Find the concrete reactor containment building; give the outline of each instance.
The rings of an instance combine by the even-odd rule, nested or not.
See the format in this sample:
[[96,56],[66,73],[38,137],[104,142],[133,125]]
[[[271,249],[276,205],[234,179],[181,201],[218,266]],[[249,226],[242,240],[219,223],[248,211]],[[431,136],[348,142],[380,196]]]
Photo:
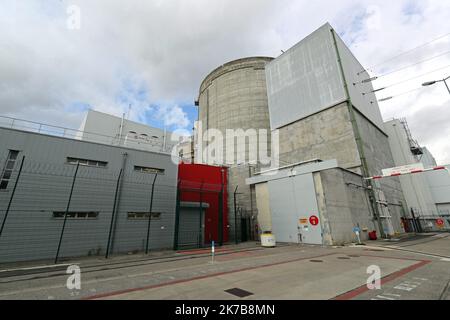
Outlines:
[[[229,168],[229,190],[230,196],[229,203],[231,219],[230,220],[230,231],[234,230],[235,219],[234,214],[234,200],[232,196],[237,186],[239,195],[238,202],[241,217],[247,216],[252,222],[256,212],[256,204],[253,186],[246,185],[245,179],[252,175],[260,167],[258,159],[250,159],[249,150],[256,151],[257,146],[255,142],[258,134],[264,134],[265,129],[268,145],[268,150],[270,154],[270,125],[266,84],[265,65],[274,58],[266,57],[250,57],[229,62],[219,67],[210,73],[201,84],[198,98],[199,114],[199,121],[196,125],[195,140],[195,162],[200,163],[206,163],[216,165],[228,164]],[[223,143],[223,160],[212,159],[204,150],[211,138],[207,130],[217,129],[225,138],[228,130],[242,130],[246,137],[244,140],[233,137],[225,139]],[[251,221],[249,228],[253,229],[254,225]]]

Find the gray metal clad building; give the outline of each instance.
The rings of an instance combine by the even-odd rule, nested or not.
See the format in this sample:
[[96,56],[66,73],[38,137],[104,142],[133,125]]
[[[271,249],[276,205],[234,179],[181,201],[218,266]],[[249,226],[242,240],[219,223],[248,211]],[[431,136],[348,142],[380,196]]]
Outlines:
[[[0,241],[0,262],[46,259],[54,259],[61,239],[59,258],[78,256],[105,255],[109,241],[110,253],[122,253],[145,250],[147,245],[147,232],[149,225],[149,212],[151,212],[149,240],[148,245],[150,250],[168,248],[172,248],[173,242],[176,197],[177,165],[172,162],[169,154],[145,151],[7,128],[0,128],[0,221],[3,225]],[[61,235],[66,209],[68,213],[63,235]],[[151,196],[155,173],[157,175],[152,202]],[[73,181],[73,191],[69,208],[68,205]],[[11,200],[16,181],[17,185],[14,196]],[[21,163],[24,156],[23,167],[19,175]]]
[[[280,152],[280,163],[285,164],[293,164],[318,159],[325,161],[336,160],[338,167],[358,174],[361,181],[355,185],[364,191],[365,186],[362,177],[380,174],[382,169],[396,166],[389,145],[388,139],[369,75],[329,24],[327,23],[281,55],[266,65],[268,102],[271,130],[279,130]],[[377,227],[379,233],[392,234],[403,231],[400,221],[405,203],[399,179],[393,178],[384,180],[367,188],[367,196],[371,201],[372,222],[364,227],[371,228]],[[335,234],[352,231],[351,219],[346,223],[337,223],[334,227]],[[347,203],[348,199],[343,198],[345,205],[356,208],[355,203]],[[327,218],[325,213],[319,212],[323,224]],[[297,219],[292,218],[289,223],[298,225]],[[247,179],[250,184],[255,182],[251,179]],[[299,230],[304,227],[298,224]],[[257,198],[265,197],[257,194]]]

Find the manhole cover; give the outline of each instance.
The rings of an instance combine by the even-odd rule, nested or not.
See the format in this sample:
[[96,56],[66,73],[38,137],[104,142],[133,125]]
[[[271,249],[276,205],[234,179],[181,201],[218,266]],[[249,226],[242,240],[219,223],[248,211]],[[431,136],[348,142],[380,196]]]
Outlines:
[[239,288],[232,288],[224,291],[226,292],[241,298],[246,297],[254,294],[252,293],[247,291]]
[[319,263],[324,261],[322,260],[310,260],[310,262],[316,262]]
[[336,257],[339,259],[351,259],[348,257]]

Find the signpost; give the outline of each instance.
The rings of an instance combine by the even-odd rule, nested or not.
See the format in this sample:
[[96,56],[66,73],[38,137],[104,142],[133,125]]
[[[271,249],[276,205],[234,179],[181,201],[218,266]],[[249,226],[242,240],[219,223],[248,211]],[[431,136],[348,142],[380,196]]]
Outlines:
[[357,236],[358,244],[361,244],[360,235],[360,229],[359,227],[355,227],[354,226],[353,231],[356,235]]

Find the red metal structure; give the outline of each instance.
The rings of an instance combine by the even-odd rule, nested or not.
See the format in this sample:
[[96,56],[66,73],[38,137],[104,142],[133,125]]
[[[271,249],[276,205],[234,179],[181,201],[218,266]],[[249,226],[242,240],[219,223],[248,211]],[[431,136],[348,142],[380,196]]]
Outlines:
[[[180,163],[178,170],[178,187],[177,222],[179,222],[180,206],[184,203],[199,203],[199,208],[203,205],[207,204],[204,216],[204,225],[202,241],[202,245],[208,244],[212,241],[220,245],[228,241],[228,194],[227,190],[228,184],[227,178],[229,170],[225,167],[200,164]],[[176,225],[176,233],[183,229]],[[176,234],[175,247],[177,247],[177,242],[178,236]]]

